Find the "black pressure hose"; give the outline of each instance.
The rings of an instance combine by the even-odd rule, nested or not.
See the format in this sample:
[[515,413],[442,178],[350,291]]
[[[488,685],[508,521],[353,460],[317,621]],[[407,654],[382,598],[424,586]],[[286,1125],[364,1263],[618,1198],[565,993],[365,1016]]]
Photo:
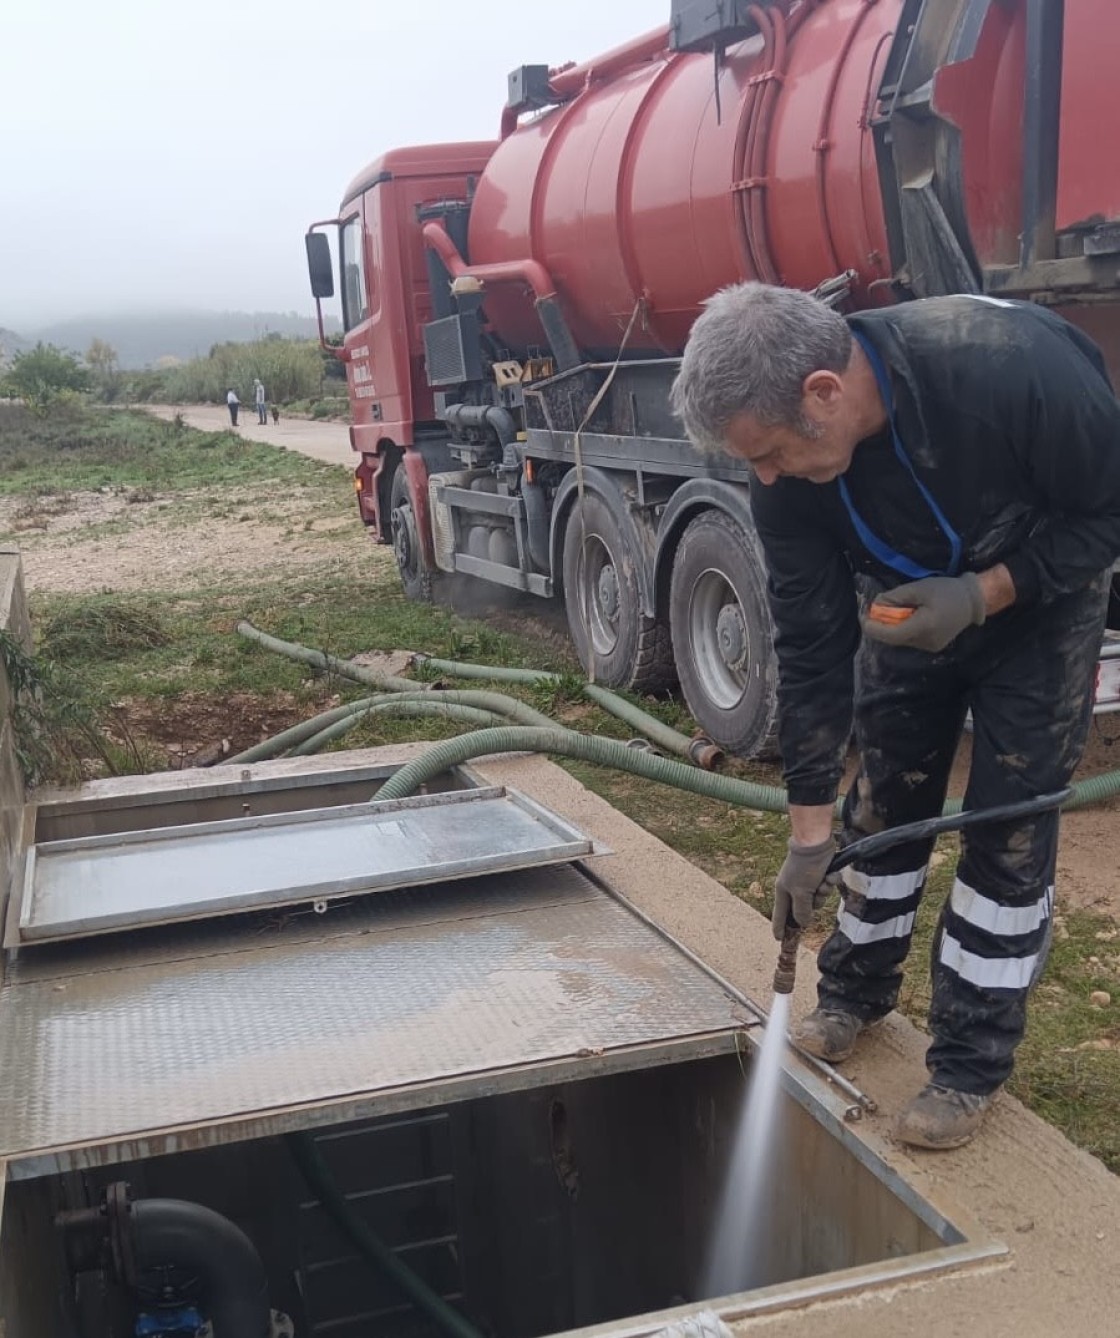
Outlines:
[[887,850],[912,841],[924,840],[949,832],[1002,821],[1016,821],[1060,808],[1074,795],[1073,787],[1061,791],[990,808],[961,811],[892,828],[863,837],[841,848],[830,862],[828,873],[835,873],[861,859],[871,858]]
[[186,1201],[154,1198],[132,1201],[129,1212],[136,1275],[157,1274],[169,1266],[197,1275],[200,1281],[199,1309],[210,1321],[214,1338],[267,1338],[272,1328],[265,1269],[253,1243],[243,1231],[225,1217],[201,1205]]
[[[1016,821],[1062,807],[1075,793],[1071,787],[1057,792],[990,808],[962,811],[895,827],[861,838],[842,847],[829,863],[828,874],[836,873],[860,859],[870,858],[895,847],[914,841],[929,839],[944,833],[1001,821]],[[802,929],[791,916],[782,938],[773,983],[774,994],[790,994],[793,990]]]

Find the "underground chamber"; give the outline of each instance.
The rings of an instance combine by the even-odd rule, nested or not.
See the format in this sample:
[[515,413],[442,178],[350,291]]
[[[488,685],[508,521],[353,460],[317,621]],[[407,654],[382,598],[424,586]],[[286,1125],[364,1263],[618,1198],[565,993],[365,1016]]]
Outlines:
[[[193,793],[155,776],[114,800],[112,788],[39,808],[23,887],[29,936],[6,950],[0,992],[0,1315],[7,1338],[223,1333],[392,1338],[444,1333],[520,1338],[604,1325],[626,1334],[656,1330],[675,1309],[707,1305],[730,1319],[944,1267],[987,1253],[887,1167],[845,1121],[851,1098],[791,1057],[783,1073],[776,1149],[761,1196],[764,1245],[724,1297],[705,1294],[705,1267],[756,1052],[758,1010],[628,903],[587,862],[604,851],[547,809],[461,770],[414,802],[363,800],[392,769],[351,761],[293,775],[282,768],[206,778]],[[337,883],[313,883],[282,857],[293,832],[341,841]],[[176,902],[167,889],[178,867],[202,873],[220,859],[222,877],[266,863],[269,878]],[[348,870],[354,828],[383,833],[377,887],[362,889]],[[490,835],[480,865],[474,828],[482,822]],[[383,865],[390,849],[400,851],[401,879]],[[146,898],[146,872],[171,870]]]

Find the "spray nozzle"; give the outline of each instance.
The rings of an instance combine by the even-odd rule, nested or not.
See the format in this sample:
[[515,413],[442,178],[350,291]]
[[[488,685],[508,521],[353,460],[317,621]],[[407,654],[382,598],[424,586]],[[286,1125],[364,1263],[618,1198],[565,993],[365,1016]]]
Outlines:
[[[829,863],[828,874],[834,873],[859,859],[872,857],[909,841],[931,839],[944,832],[959,830],[989,822],[1016,820],[1058,808],[1072,796],[1074,790],[1067,788],[1062,791],[988,809],[963,811],[884,830],[852,842],[840,850]],[[793,992],[796,974],[796,963],[802,930],[790,916],[781,941],[772,988],[775,994],[787,995]]]
[[788,995],[793,992],[795,981],[797,960],[802,930],[791,918],[782,937],[777,964],[773,980],[773,993]]

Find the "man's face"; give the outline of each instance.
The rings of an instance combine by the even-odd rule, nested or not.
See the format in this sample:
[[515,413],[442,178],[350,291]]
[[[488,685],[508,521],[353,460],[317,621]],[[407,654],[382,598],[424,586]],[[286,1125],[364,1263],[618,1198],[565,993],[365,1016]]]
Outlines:
[[850,367],[843,374],[819,369],[810,374],[803,384],[798,423],[774,427],[763,423],[753,414],[744,412],[732,419],[725,435],[725,451],[749,464],[761,483],[768,485],[783,477],[801,478],[819,484],[829,483],[847,470],[858,442],[887,418],[871,368],[861,375]]
[[806,420],[801,428],[763,425],[752,413],[742,413],[733,418],[726,432],[725,449],[728,454],[747,463],[761,482],[768,485],[783,477],[801,478],[819,484],[831,482],[849,467],[855,444],[839,422]]

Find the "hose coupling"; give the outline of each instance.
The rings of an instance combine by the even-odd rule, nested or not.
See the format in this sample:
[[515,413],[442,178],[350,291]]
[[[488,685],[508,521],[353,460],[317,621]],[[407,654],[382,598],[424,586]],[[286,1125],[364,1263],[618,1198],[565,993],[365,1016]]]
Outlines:
[[688,746],[688,757],[694,764],[707,771],[716,771],[721,769],[725,760],[725,752],[708,737],[701,732],[697,732],[691,739]]

